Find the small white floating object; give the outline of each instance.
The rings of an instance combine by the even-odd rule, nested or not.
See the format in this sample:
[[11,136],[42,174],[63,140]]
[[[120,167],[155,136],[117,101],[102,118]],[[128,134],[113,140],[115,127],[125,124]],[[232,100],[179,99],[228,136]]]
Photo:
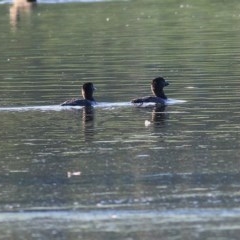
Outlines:
[[77,172],[67,172],[67,177],[70,178],[73,176],[80,176],[81,174],[81,172],[79,171]]
[[149,120],[145,120],[145,126],[147,127],[151,125],[151,122]]

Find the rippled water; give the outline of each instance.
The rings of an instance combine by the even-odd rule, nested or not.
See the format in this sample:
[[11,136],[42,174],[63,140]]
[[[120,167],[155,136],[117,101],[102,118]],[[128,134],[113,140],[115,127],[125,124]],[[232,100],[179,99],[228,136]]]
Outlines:
[[[176,0],[168,1],[157,0],[141,1],[67,1],[63,3],[56,1],[39,1],[36,5],[19,0],[14,2],[1,1],[0,10],[1,33],[0,38],[0,95],[0,137],[0,239],[185,239],[238,239],[240,218],[239,125],[240,110],[239,103],[240,4],[237,0],[210,2],[205,0],[180,2]],[[136,107],[129,103],[132,98],[149,95],[151,78],[163,75],[171,84],[164,90],[170,99],[166,108]],[[95,108],[67,107],[58,106],[66,99],[79,96],[82,82],[93,81],[97,89],[95,96],[99,104]]]

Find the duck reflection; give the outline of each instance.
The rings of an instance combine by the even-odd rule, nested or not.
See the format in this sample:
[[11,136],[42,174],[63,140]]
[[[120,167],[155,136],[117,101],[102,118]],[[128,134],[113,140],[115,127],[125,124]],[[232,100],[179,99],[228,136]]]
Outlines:
[[154,126],[159,127],[163,126],[165,123],[166,117],[167,119],[167,114],[165,112],[166,106],[155,106],[152,112],[152,121],[154,125]]
[[10,23],[14,31],[16,29],[18,24],[20,21],[22,16],[30,16],[31,13],[33,8],[37,5],[36,0],[14,0],[12,5],[9,10],[10,18]]
[[145,126],[147,127],[151,125],[153,125],[153,126],[158,128],[159,127],[163,127],[165,125],[165,121],[167,118],[167,114],[165,112],[166,106],[162,106],[163,105],[159,106],[155,106],[152,111],[152,116],[151,121],[146,120],[145,122]]
[[83,129],[85,140],[86,142],[91,141],[93,140],[94,134],[94,108],[91,106],[87,106],[83,108],[82,121]]

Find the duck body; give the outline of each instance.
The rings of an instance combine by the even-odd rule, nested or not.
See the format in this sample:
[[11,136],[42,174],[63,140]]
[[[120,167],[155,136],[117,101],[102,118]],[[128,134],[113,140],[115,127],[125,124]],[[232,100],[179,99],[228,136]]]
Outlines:
[[61,106],[92,106],[96,104],[96,102],[94,101],[92,101],[84,99],[72,99],[68,100],[62,103]]
[[85,83],[84,83],[82,87],[82,93],[83,99],[76,98],[68,100],[62,103],[61,106],[92,106],[96,104],[96,102],[94,98],[93,97],[93,93],[95,89],[93,83],[89,82]]
[[159,97],[149,96],[145,96],[147,97],[137,98],[132,100],[131,102],[134,103],[154,103],[158,104],[165,105],[166,101],[165,100],[167,99],[163,99]]
[[164,87],[169,85],[169,83],[163,78],[162,77],[158,77],[158,78],[153,79],[151,85],[151,89],[154,96],[149,96],[138,98],[131,100],[132,103],[142,103],[140,104],[147,103],[155,103],[161,105],[166,105],[167,96],[165,94],[163,90]]

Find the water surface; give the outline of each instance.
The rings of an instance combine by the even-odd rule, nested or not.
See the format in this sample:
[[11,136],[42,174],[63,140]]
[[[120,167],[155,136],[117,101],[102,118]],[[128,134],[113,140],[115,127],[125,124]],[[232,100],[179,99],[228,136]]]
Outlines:
[[[238,1],[225,1],[211,2],[203,0],[182,2],[176,1],[138,1],[94,1],[90,2],[72,1],[63,3],[46,1],[26,5],[22,2],[1,2],[0,9],[0,49],[1,53],[0,64],[0,127],[0,196],[0,239],[195,239],[238,239],[240,228],[239,204],[240,200],[239,187],[239,122],[240,112],[239,101],[240,5]],[[132,98],[149,95],[151,78],[163,75],[170,83],[165,92],[172,101],[166,108],[146,107],[136,107],[129,104]],[[79,96],[82,82],[93,81],[97,88],[96,97],[99,105],[94,108],[63,108],[58,105],[67,99]]]

